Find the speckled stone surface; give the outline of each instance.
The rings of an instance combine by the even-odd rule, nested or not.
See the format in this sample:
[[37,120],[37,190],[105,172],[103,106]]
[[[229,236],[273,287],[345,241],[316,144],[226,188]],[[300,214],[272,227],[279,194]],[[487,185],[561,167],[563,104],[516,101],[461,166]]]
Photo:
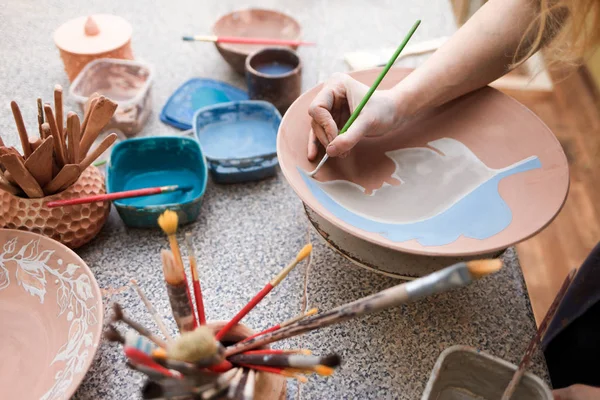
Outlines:
[[[347,69],[342,60],[343,53],[373,46],[394,48],[416,18],[424,20],[413,38],[414,42],[451,34],[455,29],[449,2],[442,0],[424,2],[391,0],[353,1],[318,1],[268,0],[241,3],[233,0],[205,1],[127,1],[112,0],[79,2],[14,0],[0,8],[0,81],[2,85],[0,92],[0,133],[11,146],[19,143],[8,103],[14,99],[19,103],[31,132],[36,117],[35,100],[39,95],[48,102],[56,82],[68,88],[68,81],[50,34],[65,20],[92,12],[117,13],[133,23],[133,56],[153,64],[156,76],[153,90],[154,112],[142,135],[166,135],[177,131],[160,123],[157,116],[168,97],[181,83],[193,76],[216,78],[244,87],[243,80],[226,65],[211,44],[181,42],[182,34],[207,33],[213,21],[226,12],[251,5],[282,10],[296,17],[303,26],[306,39],[318,41],[318,47],[299,50],[304,63],[303,85],[305,90],[334,73]],[[536,327],[515,253],[509,251],[505,270],[470,287],[373,315],[277,344],[286,347],[308,347],[318,354],[340,352],[345,362],[332,378],[313,378],[299,390],[302,399],[419,399],[440,351],[454,344],[470,345],[517,363]],[[325,310],[400,283],[398,281],[361,270],[330,250],[311,231],[298,199],[280,174],[275,178],[258,183],[229,186],[209,185],[198,222],[181,229],[180,238],[186,230],[194,233],[208,319],[229,319],[301,248],[309,236],[315,246],[308,288],[308,306]],[[127,230],[113,209],[107,224],[95,240],[77,251],[94,272],[102,289],[119,289],[135,276],[161,314],[169,316],[169,306],[161,276],[159,250],[168,246],[164,237],[158,230]],[[125,368],[123,356],[115,346],[102,342],[92,366],[75,399],[138,399],[142,376]],[[293,316],[300,311],[305,264],[299,267],[243,321],[258,330]],[[153,326],[152,320],[132,289],[104,296],[105,306],[117,300],[144,325]],[[538,354],[531,370],[546,379],[546,367]],[[288,398],[297,398],[299,389],[295,382],[288,383]],[[415,65],[419,59],[401,61],[403,65]],[[76,109],[69,99],[65,110]]]

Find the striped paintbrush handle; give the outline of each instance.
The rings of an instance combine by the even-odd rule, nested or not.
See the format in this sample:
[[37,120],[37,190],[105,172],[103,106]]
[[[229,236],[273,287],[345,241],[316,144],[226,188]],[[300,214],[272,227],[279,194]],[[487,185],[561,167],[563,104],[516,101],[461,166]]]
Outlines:
[[170,186],[157,187],[140,189],[104,194],[85,197],[61,200],[47,202],[45,205],[50,208],[61,207],[72,205],[91,203],[102,201],[109,201],[126,198],[138,197],[163,193],[170,192],[180,189],[179,185],[172,185]]

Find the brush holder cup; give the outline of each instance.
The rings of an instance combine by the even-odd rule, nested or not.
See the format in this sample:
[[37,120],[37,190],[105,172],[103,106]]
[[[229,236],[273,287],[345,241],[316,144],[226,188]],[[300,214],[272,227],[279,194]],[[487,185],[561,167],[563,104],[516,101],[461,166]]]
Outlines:
[[[257,377],[256,381],[254,398],[262,400],[282,400],[286,398],[286,378],[282,376],[269,373],[257,372]],[[227,333],[222,341],[223,345],[230,345],[238,342],[256,333],[245,325],[237,324]],[[211,328],[215,334],[228,323],[226,321],[207,322],[207,327]],[[260,348],[263,349],[269,348],[268,345]]]
[[105,194],[105,182],[104,177],[96,167],[90,166],[83,172],[75,183],[65,190],[56,194],[40,198],[25,198],[14,195],[0,189],[0,228],[24,230],[44,235],[60,242],[72,249],[78,248],[92,240],[97,234],[105,223],[110,211],[110,202],[100,202],[52,208],[47,208],[45,204],[51,201]]

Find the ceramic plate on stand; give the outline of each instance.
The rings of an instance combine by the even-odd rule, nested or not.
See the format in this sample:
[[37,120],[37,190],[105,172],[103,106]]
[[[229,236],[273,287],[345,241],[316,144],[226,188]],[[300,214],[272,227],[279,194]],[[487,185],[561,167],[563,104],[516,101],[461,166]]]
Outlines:
[[101,292],[91,271],[79,256],[65,246],[47,237],[24,231],[0,229],[0,319],[2,326],[0,333],[0,350],[4,358],[0,366],[0,397],[8,399],[66,399],[72,396],[85,376],[95,355],[100,340],[103,321],[103,310]]
[[[471,256],[495,253],[532,236],[549,224],[564,204],[569,187],[569,174],[567,160],[559,142],[545,124],[528,109],[513,99],[490,87],[483,88],[426,113],[406,124],[400,132],[361,141],[346,158],[330,158],[313,180],[307,173],[315,168],[323,153],[313,163],[307,160],[307,145],[311,120],[306,110],[320,89],[319,85],[304,94],[288,110],[282,120],[278,135],[277,151],[282,172],[296,193],[311,211],[346,234],[395,251],[430,256]],[[410,73],[407,69],[393,68],[380,85],[381,89],[389,89]],[[353,77],[369,86],[376,79],[380,69],[352,72]]]

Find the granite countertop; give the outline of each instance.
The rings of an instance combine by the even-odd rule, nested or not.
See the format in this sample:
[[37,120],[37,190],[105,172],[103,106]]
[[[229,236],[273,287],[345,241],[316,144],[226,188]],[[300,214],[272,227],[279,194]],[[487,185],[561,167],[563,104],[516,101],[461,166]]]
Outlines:
[[[345,399],[420,398],[436,359],[445,348],[457,344],[470,345],[512,362],[518,362],[536,328],[518,260],[511,249],[506,256],[506,267],[499,273],[463,289],[376,314],[286,341],[279,346],[310,348],[317,354],[338,352],[345,362],[331,378],[316,377],[300,387],[302,399]],[[13,0],[0,9],[0,72],[1,92],[0,134],[10,146],[19,143],[8,102],[17,100],[29,125],[36,120],[35,98],[50,99],[56,82],[68,89],[69,83],[50,34],[64,21],[84,14],[101,12],[122,15],[134,26],[132,45],[135,57],[153,65],[155,74],[153,92],[154,112],[142,135],[167,135],[178,132],[158,121],[159,112],[169,95],[183,82],[193,76],[216,78],[244,88],[243,80],[226,65],[211,44],[182,42],[180,35],[209,32],[211,24],[219,15],[251,4],[230,0],[208,1],[159,1],[129,2],[110,0],[81,2]],[[281,175],[259,183],[224,186],[209,183],[198,222],[180,229],[180,236],[192,231],[199,261],[207,315],[210,320],[229,319],[309,240],[315,245],[308,282],[308,306],[326,310],[400,283],[396,280],[375,274],[355,266],[325,246],[310,228],[299,200]],[[304,63],[303,80],[304,90],[345,68],[342,54],[372,46],[393,47],[417,18],[424,20],[412,41],[426,40],[450,34],[456,29],[448,1],[434,0],[425,6],[417,2],[380,1],[330,1],[256,0],[251,5],[284,11],[298,19],[308,40],[315,40],[319,46],[298,51]],[[107,224],[95,240],[76,252],[89,264],[105,294],[106,313],[111,301],[118,301],[144,325],[153,326],[151,318],[132,290],[122,290],[134,276],[163,316],[171,314],[162,278],[159,251],[168,245],[161,231],[127,229],[113,209]],[[74,398],[81,399],[138,399],[143,377],[125,368],[123,355],[116,346],[102,342],[91,368]],[[300,311],[306,264],[301,265],[243,321],[252,328],[261,329],[294,316]],[[538,353],[531,371],[547,380],[546,366]],[[296,382],[288,381],[288,398],[296,398],[299,388]],[[75,104],[68,98],[65,110],[75,110]],[[404,65],[415,65],[419,60],[403,60]]]

